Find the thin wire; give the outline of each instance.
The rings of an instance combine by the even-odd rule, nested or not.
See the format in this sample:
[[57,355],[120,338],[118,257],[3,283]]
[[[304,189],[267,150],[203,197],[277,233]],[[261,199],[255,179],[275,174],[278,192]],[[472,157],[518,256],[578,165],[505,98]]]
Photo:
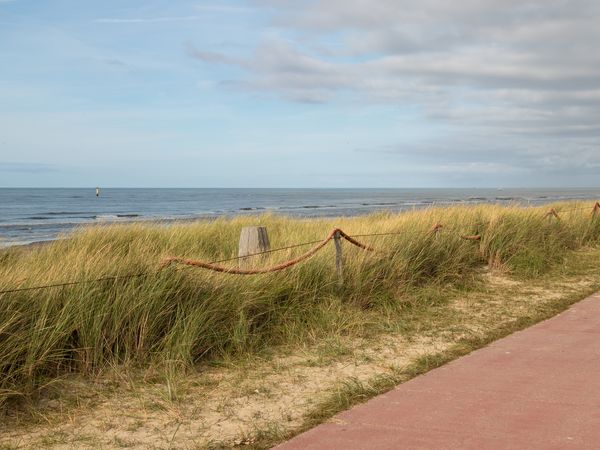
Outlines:
[[[50,288],[70,286],[81,284],[85,284],[104,281],[122,279],[127,279],[159,274],[160,270],[158,271],[153,271],[127,275],[103,277],[97,279],[83,280],[45,285],[19,288],[4,290],[0,291],[0,295],[10,293],[25,291],[38,290]],[[263,254],[271,253],[290,249],[317,243],[322,241],[314,241],[297,244],[251,254],[244,256],[240,256],[214,261],[209,264],[214,264],[231,261],[238,260],[243,258],[257,256]]]
[[243,256],[239,256],[210,262],[209,264],[215,264],[237,260],[249,257],[257,256],[269,253],[295,248],[303,246],[310,245],[322,242],[322,240],[318,240],[314,241],[308,242],[278,248],[250,254]]
[[137,277],[150,276],[148,275],[159,273],[157,272],[146,272],[142,273],[117,276],[105,277],[100,278],[96,279],[86,280],[80,280],[71,282],[59,283],[47,285],[28,287],[5,290],[0,291],[0,294],[41,289],[60,287],[82,284],[112,280],[123,279],[128,279]]
[[[113,280],[135,278],[158,274],[160,271],[147,272],[118,276],[103,277],[97,279],[85,280],[81,280],[69,282],[38,286],[18,288],[0,291],[0,295],[2,294],[51,288],[68,286]],[[295,248],[322,242],[321,240],[316,240],[287,246],[255,253],[247,255],[218,260],[210,262],[209,264],[215,264],[237,260]],[[374,233],[347,235],[350,237],[365,237],[379,236],[400,235],[404,232],[387,232],[385,233]],[[584,208],[576,208],[572,209],[555,211],[559,213],[587,210]],[[444,228],[435,230],[436,233],[441,232],[448,233],[452,231]]]
[[378,236],[395,235],[399,235],[404,233],[402,232],[389,232],[385,233],[378,233],[362,234],[358,234],[348,235],[351,237],[361,237]]

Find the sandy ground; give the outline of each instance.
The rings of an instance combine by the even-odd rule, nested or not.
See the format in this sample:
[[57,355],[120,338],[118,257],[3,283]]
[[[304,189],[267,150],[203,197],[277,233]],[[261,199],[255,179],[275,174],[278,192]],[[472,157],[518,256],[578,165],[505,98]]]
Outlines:
[[92,381],[79,378],[67,379],[49,390],[36,406],[39,412],[35,417],[19,418],[18,412],[13,411],[0,420],[0,448],[179,448],[183,449],[225,447],[250,444],[263,434],[279,435],[301,427],[307,415],[349,383],[367,383],[375,377],[393,373],[424,355],[442,351],[465,337],[482,336],[492,328],[528,315],[542,304],[581,292],[584,296],[596,282],[592,277],[566,280],[542,287],[512,280],[502,275],[487,275],[490,292],[475,292],[456,299],[445,307],[457,317],[440,328],[433,327],[423,333],[407,337],[400,334],[388,334],[367,339],[342,339],[312,348],[289,349],[262,359],[257,358],[234,365],[201,368],[174,383],[165,382],[164,377],[148,374],[127,376],[122,369],[106,373]]

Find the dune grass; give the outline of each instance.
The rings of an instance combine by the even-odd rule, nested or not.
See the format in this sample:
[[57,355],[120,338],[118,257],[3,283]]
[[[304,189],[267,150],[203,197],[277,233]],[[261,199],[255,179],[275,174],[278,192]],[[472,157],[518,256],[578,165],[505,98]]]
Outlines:
[[[435,208],[398,214],[378,213],[363,217],[303,220],[267,215],[170,225],[134,224],[82,228],[67,238],[33,250],[9,249],[0,254],[0,290],[146,272],[153,275],[0,295],[0,402],[29,395],[68,372],[91,374],[110,366],[158,367],[169,373],[182,373],[199,362],[236,357],[276,346],[316,342],[331,336],[359,335],[385,325],[386,317],[402,315],[416,305],[443,300],[444,286],[466,286],[477,283],[481,268],[486,265],[524,278],[540,276],[572,250],[597,245],[600,238],[600,217],[590,216],[591,204],[573,202],[553,205],[562,218],[544,217],[548,207],[530,208],[485,205],[470,207]],[[240,228],[247,225],[266,225],[273,247],[321,239],[336,225],[351,234],[400,232],[393,236],[362,237],[358,239],[382,251],[371,253],[343,244],[345,281],[341,288],[336,281],[333,243],[306,262],[281,272],[254,276],[237,276],[178,266],[158,271],[161,258],[174,255],[213,261],[235,256]],[[260,257],[256,265],[271,265],[298,255],[307,248],[297,248]],[[481,241],[462,240],[461,235],[481,234]],[[434,223],[445,225],[439,233],[430,232]]]

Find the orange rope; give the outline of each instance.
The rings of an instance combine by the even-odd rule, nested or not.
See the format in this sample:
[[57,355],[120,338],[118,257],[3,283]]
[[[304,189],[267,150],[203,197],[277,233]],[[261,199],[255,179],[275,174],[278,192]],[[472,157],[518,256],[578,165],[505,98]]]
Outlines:
[[375,251],[375,249],[359,242],[347,234],[342,230],[338,228],[333,229],[334,235],[336,231],[346,240],[356,246],[364,250],[369,251]]
[[[444,225],[438,222],[433,225],[429,232],[432,234],[436,234],[439,232],[445,231],[444,229]],[[460,235],[460,238],[466,240],[477,241],[481,240],[481,235],[477,234],[475,235]]]
[[226,267],[204,261],[174,257],[169,257],[163,260],[161,267],[174,263],[178,263],[207,269],[219,272],[242,275],[246,275],[261,274],[279,271],[297,264],[311,257],[326,245],[337,233],[346,240],[355,245],[367,251],[375,250],[357,241],[338,228],[334,228],[324,240],[314,247],[302,255],[288,261],[270,267],[259,269],[244,269],[233,267]]
[[478,241],[480,241],[482,237],[480,236],[482,235],[461,235],[460,237],[465,240]]
[[440,223],[435,223],[430,230],[430,233],[436,233],[442,230],[443,229],[443,225]]
[[557,219],[560,220],[560,218],[557,212],[554,208],[551,208],[546,214],[544,217],[545,218],[549,218],[547,217],[553,216]]
[[[219,272],[245,275],[266,273],[278,271],[294,265],[312,256],[327,244],[337,233],[346,240],[356,246],[367,251],[376,251],[375,249],[359,242],[339,228],[334,228],[323,241],[314,241],[319,243],[309,251],[298,257],[283,263],[268,268],[252,270],[222,267],[216,263],[223,262],[297,247],[312,244],[313,242],[304,243],[244,256],[221,261],[207,262],[177,257],[169,257],[164,259],[160,269],[172,263],[176,263],[205,268]],[[88,283],[148,276],[159,272],[146,272],[119,276],[105,277],[96,279],[76,281],[46,285],[0,290],[0,294],[68,286]],[[474,235],[459,235],[462,240],[480,241],[483,237],[479,234]],[[392,232],[390,233],[379,233],[356,235],[354,237],[396,235],[403,232]],[[429,232],[435,234],[444,230],[443,224],[435,223]],[[556,210],[552,207],[544,217],[554,216],[557,220],[561,220]],[[593,207],[591,213],[592,219],[600,210],[600,202],[596,202]],[[561,210],[561,212],[575,211],[580,209]]]

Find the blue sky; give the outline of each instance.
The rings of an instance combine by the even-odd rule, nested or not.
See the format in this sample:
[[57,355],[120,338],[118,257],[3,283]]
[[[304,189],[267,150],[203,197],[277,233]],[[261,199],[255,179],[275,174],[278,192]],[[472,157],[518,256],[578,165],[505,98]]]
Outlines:
[[598,1],[466,1],[458,3],[437,0],[219,1],[83,1],[0,0],[0,186],[237,187],[387,187],[600,186],[600,57],[595,47],[600,40]]

